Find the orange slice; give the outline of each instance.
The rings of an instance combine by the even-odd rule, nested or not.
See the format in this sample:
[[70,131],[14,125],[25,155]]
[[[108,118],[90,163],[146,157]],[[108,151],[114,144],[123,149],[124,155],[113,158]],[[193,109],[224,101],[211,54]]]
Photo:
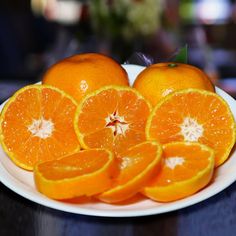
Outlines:
[[81,102],[77,110],[74,122],[75,129],[81,145],[84,149],[93,148],[106,148],[114,151],[116,155],[126,150],[130,147],[146,140],[145,133],[145,125],[151,109],[149,103],[137,92],[133,89],[128,87],[108,86],[87,95]]
[[85,195],[90,196],[104,191],[111,187],[112,176],[115,165],[113,155],[110,151],[101,149],[92,149],[90,150],[84,150],[79,152],[62,158],[58,160],[54,160],[41,163],[35,166],[34,173],[34,177],[36,186],[39,191],[45,195],[51,198],[56,199],[67,199]]
[[218,166],[224,162],[229,156],[231,150],[235,143],[235,121],[228,105],[219,95],[208,91],[195,89],[189,89],[176,92],[169,95],[160,102],[154,109],[148,120],[146,130],[147,138],[151,140],[154,139],[163,144],[175,141],[182,141],[199,142],[213,148],[215,152],[215,166]]
[[162,149],[160,145],[156,142],[145,142],[132,147],[122,154],[118,160],[120,164],[119,166],[120,170],[118,175],[115,179],[112,188],[101,194],[98,197],[100,200],[109,203],[114,203],[126,200],[134,195],[140,191],[151,179],[159,171],[161,164],[161,159]]
[[182,142],[174,142],[163,145],[163,155],[164,163],[159,173],[147,187],[141,192],[146,196],[156,201],[165,202],[174,201],[191,195],[195,193],[207,185],[210,181],[212,177],[214,168],[214,151],[210,148],[204,145],[198,143]]
[[49,86],[33,85],[21,89],[11,97],[3,109],[0,119],[0,140],[5,151],[15,164],[27,170],[33,170],[34,165],[39,161],[45,161],[55,159],[79,150],[79,143],[73,127],[73,120],[77,106],[77,103],[69,96],[59,90]]

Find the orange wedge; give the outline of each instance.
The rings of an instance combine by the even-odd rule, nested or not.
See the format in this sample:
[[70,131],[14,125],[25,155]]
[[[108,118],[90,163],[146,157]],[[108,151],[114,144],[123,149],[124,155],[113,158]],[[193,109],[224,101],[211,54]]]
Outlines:
[[137,92],[133,89],[128,87],[108,86],[91,93],[84,98],[79,105],[76,114],[74,122],[75,130],[81,144],[84,149],[93,148],[106,148],[113,151],[117,155],[118,155],[126,150],[130,147],[146,140],[145,131],[146,122],[151,110],[149,103]]
[[212,177],[214,168],[214,151],[210,148],[204,145],[198,143],[182,142],[174,142],[163,145],[163,155],[164,163],[161,170],[149,185],[145,187],[142,193],[153,200],[163,202],[168,202],[177,200],[191,195],[195,193],[207,185],[210,181]]
[[123,201],[128,199],[132,197],[137,193],[150,181],[152,177],[158,173],[161,165],[161,159],[162,149],[160,145],[156,142],[145,142],[132,147],[122,154],[118,160],[120,164],[119,166],[120,170],[118,175],[114,181],[112,188],[101,194],[98,197],[100,200],[109,203],[114,203]]
[[34,165],[38,162],[56,159],[68,154],[70,154],[80,149],[79,143],[73,127],[73,120],[77,106],[77,103],[69,96],[57,89],[50,86],[32,85],[21,89],[12,96],[4,107],[0,117],[0,141],[5,151],[15,164],[27,170],[33,170]]
[[90,196],[104,191],[111,187],[112,177],[115,165],[113,155],[110,151],[103,149],[93,149],[89,150],[84,150],[74,154],[61,158],[61,159],[44,162],[37,165],[34,170],[34,177],[36,186],[39,191],[45,195],[51,198],[56,199],[67,199],[85,195]]
[[158,103],[151,114],[147,123],[146,131],[147,139],[152,140],[156,140],[163,144],[175,141],[182,141],[199,142],[213,148],[215,152],[215,166],[217,167],[226,161],[235,143],[235,123],[234,118],[228,105],[218,94],[207,91],[195,89],[188,89],[176,92],[169,95]]

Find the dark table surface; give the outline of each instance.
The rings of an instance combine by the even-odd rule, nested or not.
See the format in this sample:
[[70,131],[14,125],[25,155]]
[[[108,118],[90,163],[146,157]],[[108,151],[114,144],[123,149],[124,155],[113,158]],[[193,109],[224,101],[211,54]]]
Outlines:
[[[122,236],[141,236],[145,235],[150,236],[166,235],[170,236],[174,235],[183,236],[213,236],[236,236],[236,182],[220,193],[202,202],[187,208],[172,212],[153,216],[126,218],[112,218],[85,216],[68,213],[48,208],[27,200],[13,192],[0,183],[0,236],[22,235],[53,236],[58,236],[67,235],[72,236],[76,235],[91,236],[101,236],[105,235]],[[24,85],[24,82],[18,83],[12,82],[12,87],[9,83],[5,84],[0,82],[0,101],[5,99],[15,90]]]
[[59,236],[65,235],[102,236],[110,235],[117,236],[152,236],[165,235],[170,236],[174,235],[187,236],[203,236],[207,235],[222,236],[236,236],[236,182],[228,188],[210,199],[187,208],[169,213],[151,216],[132,218],[110,218],[86,216],[67,213],[45,207],[27,200],[8,189],[2,184],[0,184],[0,236],[6,236],[16,235]]

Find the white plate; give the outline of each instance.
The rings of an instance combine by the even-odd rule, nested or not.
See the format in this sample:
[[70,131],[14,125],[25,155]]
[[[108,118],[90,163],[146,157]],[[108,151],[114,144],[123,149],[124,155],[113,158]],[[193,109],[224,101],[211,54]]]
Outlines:
[[[170,203],[159,203],[146,199],[142,199],[136,202],[125,205],[113,205],[97,202],[74,204],[61,202],[52,200],[37,192],[34,183],[32,173],[19,168],[12,163],[0,146],[0,181],[14,192],[32,201],[54,209],[80,214],[97,216],[120,217],[124,217],[141,216],[157,214],[177,210],[194,204],[204,200],[218,193],[233,183],[236,179],[236,150],[233,151],[228,161],[217,169],[215,173],[215,177],[212,183],[204,189],[190,197]],[[236,118],[236,101],[225,92],[217,88],[217,93],[223,97],[227,102],[229,104],[234,115]],[[143,67],[132,65],[124,65],[124,67],[128,72],[131,83],[139,72],[145,68]],[[0,108],[2,110],[3,105]]]

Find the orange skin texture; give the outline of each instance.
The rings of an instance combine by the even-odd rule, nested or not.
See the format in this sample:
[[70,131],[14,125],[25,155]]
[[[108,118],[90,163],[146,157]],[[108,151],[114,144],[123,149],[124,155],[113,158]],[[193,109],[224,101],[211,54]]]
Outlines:
[[80,101],[83,96],[95,90],[107,85],[118,85],[129,86],[128,76],[126,72],[117,62],[110,58],[106,56],[100,54],[92,53],[88,53],[84,54],[80,54],[69,57],[62,60],[50,67],[46,72],[43,77],[42,83],[51,85],[56,87],[62,90],[72,96],[75,100]]
[[164,97],[169,94],[175,91],[183,89],[192,88],[202,89],[210,91],[215,92],[214,87],[209,78],[203,71],[196,67],[186,64],[177,63],[169,62],[164,63],[160,63],[154,64],[148,67],[141,72],[137,77],[134,83],[133,87],[136,89],[154,106]]

